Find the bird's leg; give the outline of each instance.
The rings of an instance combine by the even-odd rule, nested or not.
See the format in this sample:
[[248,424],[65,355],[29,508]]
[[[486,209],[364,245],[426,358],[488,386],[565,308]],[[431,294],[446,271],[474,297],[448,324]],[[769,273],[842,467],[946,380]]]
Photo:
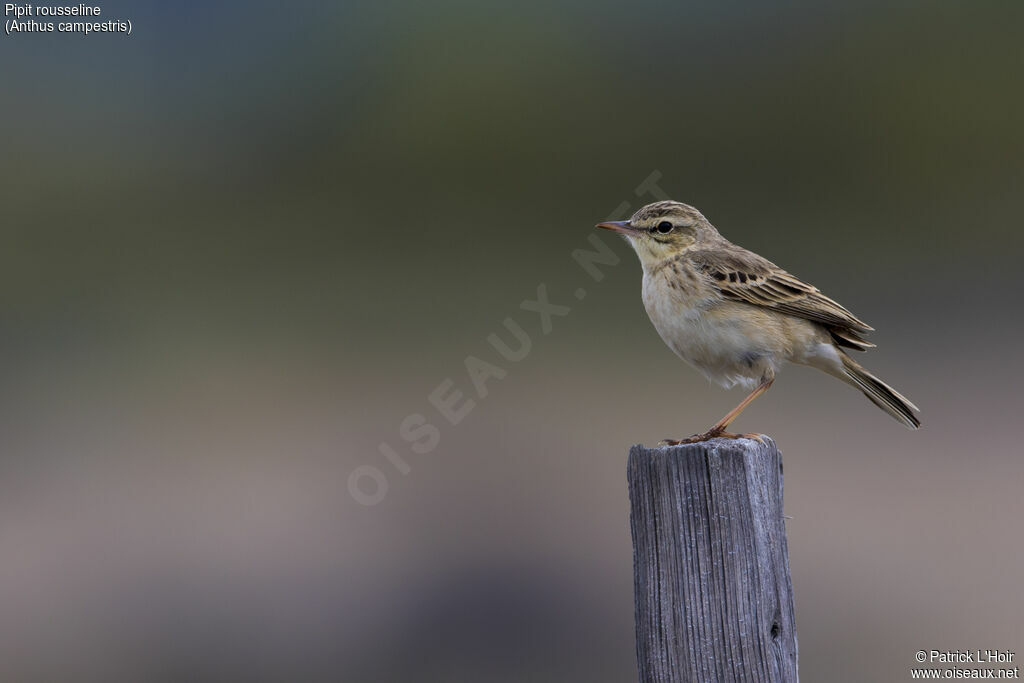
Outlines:
[[768,389],[774,381],[774,376],[766,376],[756,388],[735,407],[705,433],[695,435],[683,440],[673,440],[667,439],[661,442],[661,445],[675,445],[701,442],[714,438],[739,438],[746,437],[755,438],[757,435],[739,434],[730,434],[725,431],[732,421],[736,419],[749,404]]
[[742,412],[750,403],[770,388],[774,381],[774,377],[766,377],[762,381],[753,391],[709,430],[708,434],[720,435],[725,434],[726,429]]

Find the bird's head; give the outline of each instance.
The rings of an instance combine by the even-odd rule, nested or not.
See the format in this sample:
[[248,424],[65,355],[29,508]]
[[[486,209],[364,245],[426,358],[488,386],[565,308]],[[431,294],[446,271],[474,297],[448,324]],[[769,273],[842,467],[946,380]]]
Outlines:
[[628,220],[599,223],[596,227],[615,231],[626,237],[637,253],[643,266],[653,265],[684,252],[691,247],[704,235],[707,230],[714,231],[714,229],[701,213],[693,207],[676,201],[667,200],[646,205],[640,209]]

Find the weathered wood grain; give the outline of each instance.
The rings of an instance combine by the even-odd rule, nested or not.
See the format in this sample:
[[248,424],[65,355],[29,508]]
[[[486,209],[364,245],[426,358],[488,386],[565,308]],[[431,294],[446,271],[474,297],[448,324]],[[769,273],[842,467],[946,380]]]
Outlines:
[[763,437],[764,444],[752,439],[718,439],[702,443],[650,449],[635,445],[629,453],[628,476],[634,556],[635,609],[638,664],[640,683],[711,682],[797,682],[797,637],[783,513],[783,482],[781,456],[771,438]]

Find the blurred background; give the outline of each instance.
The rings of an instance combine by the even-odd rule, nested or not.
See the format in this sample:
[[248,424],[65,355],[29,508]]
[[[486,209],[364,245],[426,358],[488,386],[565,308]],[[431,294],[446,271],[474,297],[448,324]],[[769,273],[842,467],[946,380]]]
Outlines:
[[[9,680],[635,681],[631,556],[624,463],[629,446],[704,430],[742,397],[710,385],[665,348],[642,310],[639,265],[623,241],[599,236],[620,259],[596,282],[569,254],[592,246],[593,224],[651,202],[650,178],[669,196],[698,206],[725,235],[815,284],[877,328],[878,349],[858,358],[922,407],[923,430],[910,433],[845,385],[805,368],[791,368],[735,425],[774,436],[784,453],[790,558],[796,594],[801,673],[806,681],[906,681],[917,649],[1024,649],[1024,566],[1020,264],[1024,169],[1022,3],[802,3],[382,2],[332,4],[102,2],[103,17],[132,19],[133,35],[0,35],[2,152],[0,237],[0,544],[0,679]],[[545,335],[540,315],[520,307],[542,284],[553,303],[569,307]],[[515,349],[507,317],[531,339],[525,358],[508,362],[486,340],[493,333]],[[464,364],[470,355],[494,367],[481,397]],[[428,398],[435,390],[466,413],[454,426]]]

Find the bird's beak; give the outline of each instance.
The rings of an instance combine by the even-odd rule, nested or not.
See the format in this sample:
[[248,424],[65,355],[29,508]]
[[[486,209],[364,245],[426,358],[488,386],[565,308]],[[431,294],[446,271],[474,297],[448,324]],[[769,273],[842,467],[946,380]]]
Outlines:
[[611,221],[598,224],[594,227],[606,229],[625,234],[635,233],[636,229],[631,226],[629,221]]

